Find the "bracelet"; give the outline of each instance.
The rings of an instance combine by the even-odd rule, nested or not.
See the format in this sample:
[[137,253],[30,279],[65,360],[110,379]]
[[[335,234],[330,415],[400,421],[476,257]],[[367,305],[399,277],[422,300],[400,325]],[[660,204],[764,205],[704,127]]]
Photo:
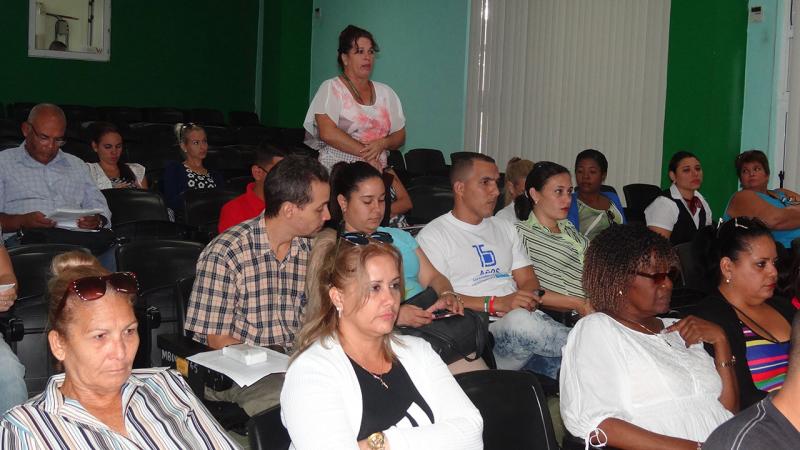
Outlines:
[[734,367],[736,363],[736,359],[735,355],[732,355],[730,360],[726,361],[723,361],[717,364],[718,367],[723,368]]
[[462,304],[463,306],[463,302],[459,294],[456,293],[452,291],[445,291],[440,294],[440,297],[447,295],[450,295],[454,297],[458,303]]
[[489,301],[489,306],[488,310],[489,314],[493,316],[496,315],[496,311],[494,305],[495,300],[495,296],[492,296]]
[[487,313],[489,312],[489,306],[490,298],[491,297],[488,296],[484,297],[484,312]]

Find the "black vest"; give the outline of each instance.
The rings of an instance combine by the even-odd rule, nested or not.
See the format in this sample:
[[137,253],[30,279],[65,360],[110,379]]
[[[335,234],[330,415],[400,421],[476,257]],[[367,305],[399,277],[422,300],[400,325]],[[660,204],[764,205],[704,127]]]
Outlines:
[[[679,213],[677,220],[673,227],[670,237],[670,241],[673,246],[686,242],[692,241],[698,229],[693,220],[690,212],[684,203],[682,199],[674,199],[671,195],[670,189],[668,189],[661,192],[663,196],[676,203]],[[706,223],[706,212],[703,204],[701,203],[699,215],[699,223],[702,228]]]

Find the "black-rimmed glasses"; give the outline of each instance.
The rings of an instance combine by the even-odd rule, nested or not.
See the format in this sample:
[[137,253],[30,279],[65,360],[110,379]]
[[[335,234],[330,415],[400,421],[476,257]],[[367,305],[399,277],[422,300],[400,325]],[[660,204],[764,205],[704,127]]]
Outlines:
[[66,139],[62,136],[62,137],[55,138],[39,133],[31,122],[27,121],[26,123],[30,126],[35,136],[40,142],[42,144],[46,144],[52,141],[56,146],[60,148],[66,143]]

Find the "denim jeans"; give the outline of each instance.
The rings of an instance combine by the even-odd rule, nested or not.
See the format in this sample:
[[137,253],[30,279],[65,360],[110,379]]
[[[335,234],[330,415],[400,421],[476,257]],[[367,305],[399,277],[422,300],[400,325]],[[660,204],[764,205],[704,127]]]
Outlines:
[[525,368],[549,377],[556,379],[561,361],[561,351],[566,342],[570,329],[541,311],[529,312],[523,309],[515,309],[490,325],[490,330],[495,339],[494,355],[499,369],[516,370]]
[[0,334],[0,416],[12,407],[25,402],[28,398],[26,385],[24,380],[25,368],[19,361],[17,357],[12,351]]

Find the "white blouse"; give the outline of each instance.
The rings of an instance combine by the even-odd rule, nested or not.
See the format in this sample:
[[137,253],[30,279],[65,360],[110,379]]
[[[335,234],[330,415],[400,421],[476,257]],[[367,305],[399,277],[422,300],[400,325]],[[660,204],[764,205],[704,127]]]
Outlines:
[[[563,352],[560,385],[560,409],[566,428],[575,436],[586,438],[606,418],[616,418],[658,434],[703,442],[714,429],[733,416],[718,400],[722,390],[722,383],[712,359],[700,343],[687,348],[678,332],[650,335],[629,329],[606,314],[594,313],[580,320],[571,332]],[[674,323],[677,319],[661,319],[666,327]]]
[[[645,216],[647,225],[661,228],[672,232],[674,226],[678,219],[679,211],[677,204],[673,201],[659,194],[645,210]],[[706,223],[700,225],[700,209],[697,209],[695,213],[692,217],[695,225],[698,229],[704,226],[712,224],[712,212],[710,206],[698,190],[693,193],[699,198],[706,213]],[[670,188],[670,194],[673,199],[680,199],[684,206],[689,210],[688,206],[676,186],[673,183]]]
[[[309,107],[304,122],[306,132],[305,144],[320,152],[320,161],[329,169],[338,161],[352,162],[362,160],[358,157],[336,149],[321,140],[315,117],[318,114],[325,114],[343,131],[359,142],[366,144],[387,136],[405,127],[405,116],[398,96],[388,85],[372,80],[375,91],[375,100],[373,105],[360,105],[339,76],[322,82]],[[385,166],[386,154],[381,160]]]
[[[100,190],[113,188],[112,182],[105,173],[98,163],[87,163],[88,168],[95,183]],[[141,187],[141,183],[145,176],[145,167],[139,164],[133,163],[127,163],[128,166],[135,176],[138,187]]]

